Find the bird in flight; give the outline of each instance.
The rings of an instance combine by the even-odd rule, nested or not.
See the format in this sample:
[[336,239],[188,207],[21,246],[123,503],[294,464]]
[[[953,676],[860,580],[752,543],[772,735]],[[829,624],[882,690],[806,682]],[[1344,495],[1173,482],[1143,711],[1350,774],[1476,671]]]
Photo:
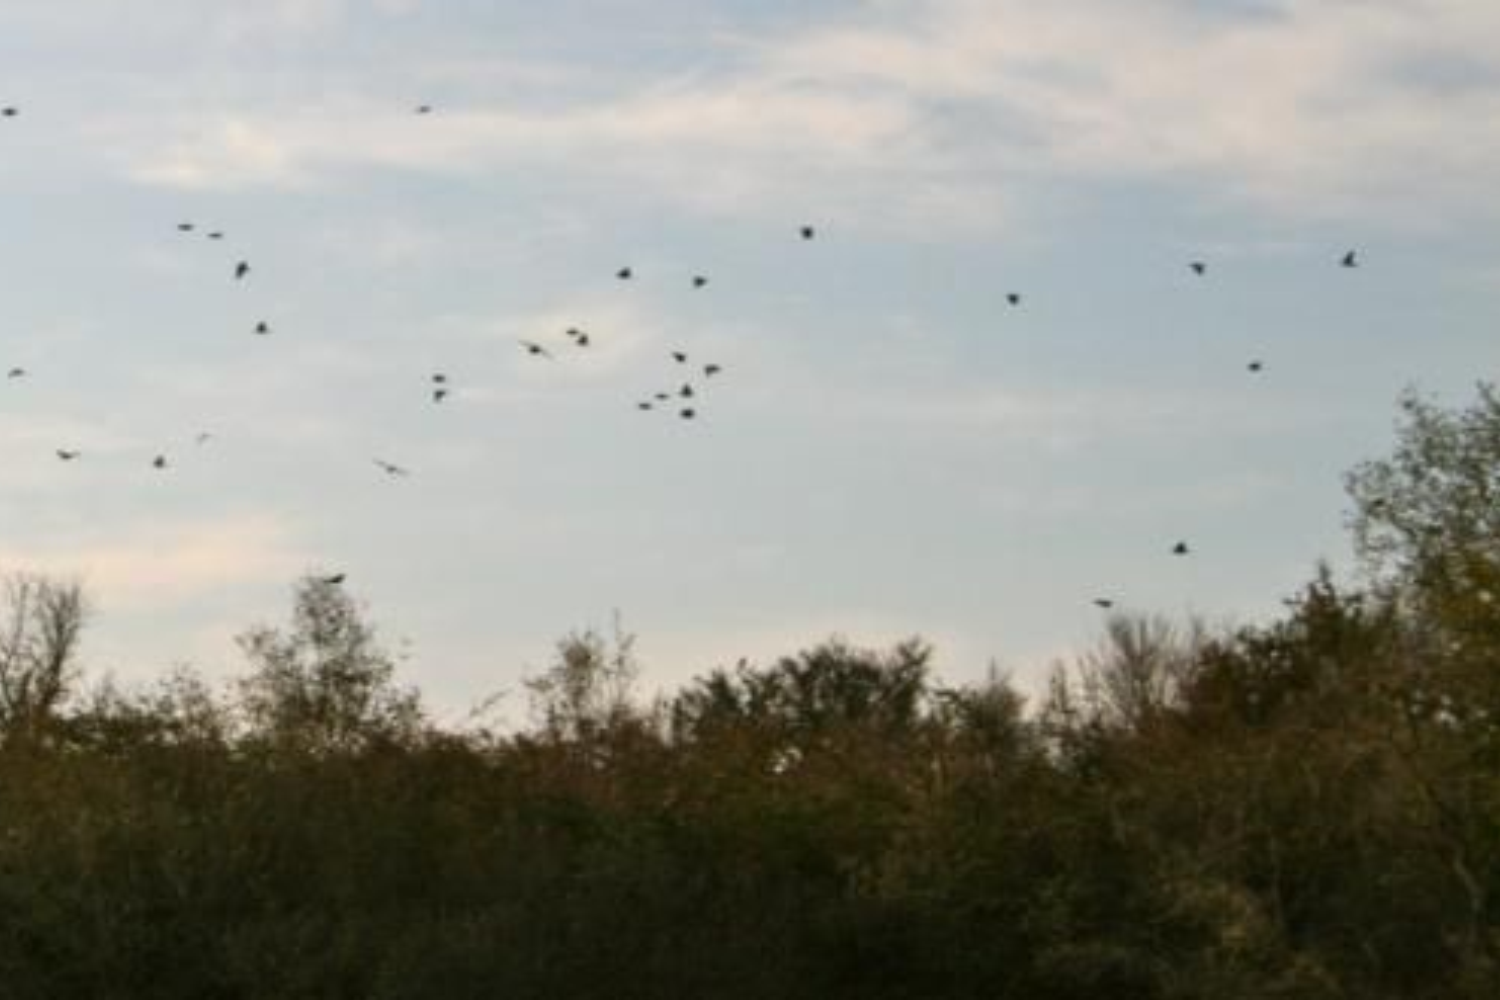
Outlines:
[[209,432],[200,432],[196,437],[195,442],[200,446],[205,444],[213,438],[213,435]]
[[263,336],[268,335],[271,331],[268,323],[264,321],[259,321],[254,328],[254,334]]
[[207,234],[207,238],[211,240],[222,240],[225,234],[221,231],[212,231]]
[[678,395],[683,398],[693,398],[694,394],[693,387],[689,384],[684,384],[679,390]]
[[814,239],[816,232],[815,228],[810,225],[803,225],[800,230],[800,235],[803,240],[810,240]]
[[688,355],[684,352],[678,351],[674,351],[670,354],[677,363],[682,364],[686,363],[688,359]]
[[0,110],[0,113],[5,117],[16,117],[19,113],[19,109],[12,106],[8,106]]
[[552,357],[551,353],[542,345],[533,341],[525,340],[519,340],[518,343],[525,348],[530,355],[544,357],[551,359]]
[[25,377],[27,375],[27,371],[23,368],[19,367],[12,367],[7,374],[7,378],[12,380]]
[[1095,606],[1101,609],[1108,610],[1113,608],[1115,603],[1113,600],[1104,598],[1097,598],[1092,602]]
[[1013,306],[1020,306],[1023,297],[1018,293],[1013,292],[1006,295],[1006,299],[1009,305]]
[[698,275],[693,277],[692,284],[695,289],[700,289],[706,286],[709,282],[708,276]]
[[706,365],[705,365],[703,369],[705,377],[712,377],[718,374],[722,371],[722,366],[715,363],[711,363]]
[[1202,261],[1193,261],[1189,265],[1193,272],[1198,275],[1201,276],[1205,274],[1207,269],[1207,264]]
[[450,390],[446,387],[440,385],[435,387],[432,391],[432,400],[435,404],[443,402],[449,394]]
[[178,231],[186,233],[191,232],[196,228],[193,222],[182,222],[177,225]]
[[319,583],[329,586],[337,586],[343,584],[347,578],[347,574],[341,572],[317,578]]
[[1172,554],[1178,556],[1185,556],[1190,554],[1190,549],[1188,545],[1185,541],[1180,541],[1172,548]]
[[1247,364],[1247,371],[1254,373],[1259,373],[1263,371],[1264,365],[1262,361],[1258,360],[1253,360]]
[[57,449],[56,452],[58,459],[64,462],[71,462],[80,457],[81,452],[77,450],[61,449]]
[[642,411],[650,411],[654,409],[654,404],[650,401],[641,401],[637,403],[637,408]]
[[425,104],[417,106],[414,110],[414,114],[419,115],[427,115],[432,113],[432,106]]
[[1345,268],[1354,268],[1358,267],[1358,256],[1356,250],[1352,249],[1345,254],[1341,260],[1341,266]]
[[575,328],[571,328],[564,332],[569,337],[574,340],[578,347],[585,347],[589,346],[590,340],[589,335],[584,331]]
[[683,408],[679,413],[680,418],[686,420],[691,420],[695,418],[697,412],[692,408]]
[[167,468],[168,463],[166,457],[163,455],[158,455],[153,459],[152,464],[153,468],[160,470]]
[[619,270],[616,275],[618,279],[623,281],[632,279],[633,275],[633,270],[629,267],[624,267]]
[[234,276],[236,280],[242,280],[249,274],[251,269],[249,263],[245,261],[240,261],[236,266]]
[[377,458],[373,458],[373,463],[388,475],[394,477],[405,477],[410,475],[409,470],[393,463]]

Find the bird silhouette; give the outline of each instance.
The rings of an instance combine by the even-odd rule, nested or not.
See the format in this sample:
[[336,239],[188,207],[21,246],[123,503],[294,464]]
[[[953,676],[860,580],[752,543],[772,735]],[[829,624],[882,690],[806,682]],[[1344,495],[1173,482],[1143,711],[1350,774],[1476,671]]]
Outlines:
[[1178,556],[1185,556],[1191,553],[1188,544],[1184,541],[1180,541],[1172,547],[1172,554]]
[[436,387],[432,393],[432,400],[435,404],[443,402],[449,394],[449,390],[444,387]]
[[433,109],[430,105],[425,104],[417,106],[414,110],[414,114],[419,115],[426,115],[431,114]]
[[177,229],[181,232],[188,233],[186,232],[191,232],[195,229],[195,225],[190,222],[182,222],[177,225]]
[[674,351],[670,353],[672,357],[678,364],[685,364],[688,359],[688,355],[684,352]]
[[0,115],[7,117],[16,117],[19,113],[19,109],[12,106],[7,106],[0,110]]
[[1018,293],[1011,292],[1006,295],[1006,299],[1009,305],[1013,306],[1019,306],[1022,301],[1022,296]]
[[208,239],[217,241],[224,239],[224,233],[221,231],[213,231],[206,234]]
[[22,378],[28,374],[25,368],[17,367],[12,367],[7,373],[7,378],[12,380]]
[[329,586],[338,586],[342,584],[346,581],[347,577],[346,573],[341,572],[317,578],[319,583]]
[[269,335],[271,331],[268,323],[264,321],[259,321],[254,328],[254,333],[262,336]]
[[679,411],[679,418],[686,420],[690,420],[694,419],[696,415],[696,411],[691,408],[684,408]]
[[551,359],[552,357],[551,353],[542,345],[533,341],[525,340],[521,340],[517,342],[525,348],[530,355],[543,357]]
[[161,470],[166,469],[168,464],[167,459],[164,455],[157,455],[151,463],[154,469]]
[[406,468],[378,458],[373,458],[373,463],[389,476],[396,477],[406,477],[411,474]]
[[633,278],[633,270],[629,267],[625,267],[616,272],[617,279],[624,281],[629,280]]
[[195,442],[200,446],[205,444],[213,438],[213,435],[209,432],[200,432],[196,437]]
[[1205,274],[1207,269],[1207,263],[1200,261],[1194,261],[1189,265],[1195,274],[1201,276]]
[[81,452],[77,450],[61,449],[57,449],[56,454],[59,459],[64,462],[72,462],[80,457]]
[[1262,372],[1264,368],[1264,363],[1258,360],[1255,360],[1248,363],[1246,367],[1249,372],[1256,373]]
[[656,401],[663,402],[668,402],[671,398],[671,394],[666,392],[657,392],[654,397]]
[[654,404],[650,401],[641,401],[637,403],[637,408],[642,411],[650,411],[654,409]]
[[249,263],[245,261],[241,261],[235,266],[234,276],[236,280],[242,280],[249,274],[251,269]]
[[1350,249],[1343,257],[1340,262],[1342,267],[1347,268],[1354,268],[1358,267],[1358,255],[1356,250]]
[[705,377],[712,377],[718,374],[722,371],[722,367],[719,364],[711,363],[704,366],[703,370]]
[[435,373],[431,375],[431,381],[436,384],[442,385],[448,383],[448,376],[444,373]]
[[693,276],[692,283],[694,288],[700,289],[706,286],[709,282],[708,277],[701,275]]
[[571,328],[564,333],[572,339],[578,347],[588,347],[590,343],[590,337],[586,332],[576,328]]
[[816,236],[816,231],[814,227],[810,225],[803,225],[800,230],[800,235],[803,240],[811,240]]
[[1098,598],[1093,601],[1093,603],[1096,607],[1107,610],[1114,608],[1114,600],[1102,598]]
[[685,384],[678,390],[678,395],[682,398],[693,398],[695,394],[691,384]]

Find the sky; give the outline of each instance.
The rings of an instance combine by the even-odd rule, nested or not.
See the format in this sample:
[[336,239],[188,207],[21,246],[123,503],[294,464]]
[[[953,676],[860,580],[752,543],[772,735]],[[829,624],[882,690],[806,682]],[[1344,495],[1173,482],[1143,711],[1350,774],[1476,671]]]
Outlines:
[[[44,572],[82,581],[96,611],[84,654],[90,672],[142,683],[182,664],[223,679],[245,667],[233,638],[253,624],[284,622],[300,575],[339,571],[434,706],[456,712],[543,669],[563,634],[620,620],[636,637],[648,687],[668,688],[741,657],[760,663],[836,634],[868,646],[923,635],[945,679],[964,683],[997,665],[1027,686],[1099,633],[1098,596],[1131,610],[1241,624],[1267,619],[1324,558],[1351,572],[1342,474],[1391,447],[1396,397],[1409,385],[1459,406],[1500,369],[1500,129],[1500,6],[1486,0],[870,0],[559,0],[546,4],[469,0],[5,0],[0,28],[0,154],[0,369],[27,372],[0,385],[0,572]],[[691,379],[698,387],[692,422],[635,403]],[[453,395],[434,406],[429,378],[447,374]],[[530,357],[517,341],[546,343],[554,359]],[[410,469],[403,479],[381,473],[376,457]]]

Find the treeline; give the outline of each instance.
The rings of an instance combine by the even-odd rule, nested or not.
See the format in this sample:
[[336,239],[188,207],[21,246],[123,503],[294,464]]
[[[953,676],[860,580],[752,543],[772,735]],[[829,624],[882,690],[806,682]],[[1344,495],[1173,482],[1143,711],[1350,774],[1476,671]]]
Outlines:
[[82,684],[74,664],[87,606],[74,586],[15,577],[0,625],[0,995],[9,1000],[64,998],[791,998],[1015,998],[1019,1000],[1485,998],[1500,993],[1500,400],[1485,387],[1474,407],[1454,413],[1408,397],[1394,454],[1351,473],[1352,530],[1368,576],[1350,588],[1321,571],[1275,622],[1221,634],[1123,615],[1110,620],[1098,650],[1055,676],[1049,694],[1030,705],[1002,678],[964,688],[941,685],[920,641],[874,652],[833,641],[767,665],[715,670],[671,696],[640,700],[629,636],[571,635],[531,687],[536,721],[522,732],[436,726],[347,592],[315,577],[299,584],[291,624],[245,634],[246,674],[227,692],[184,672],[143,693]]

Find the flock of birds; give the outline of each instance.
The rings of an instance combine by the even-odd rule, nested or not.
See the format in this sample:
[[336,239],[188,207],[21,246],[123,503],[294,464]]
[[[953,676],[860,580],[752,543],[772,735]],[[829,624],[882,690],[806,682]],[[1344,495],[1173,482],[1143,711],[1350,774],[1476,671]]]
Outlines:
[[[677,418],[687,421],[696,419],[702,386],[691,381],[695,371],[708,381],[723,372],[722,364],[712,362],[693,364],[685,351],[675,350],[669,354],[683,380],[676,388],[660,391],[636,402],[636,409],[646,412],[676,408]],[[453,394],[453,385],[447,373],[431,373],[428,387],[432,404],[441,405]],[[532,358],[557,362],[560,353],[538,340],[520,339],[517,344]],[[572,326],[561,333],[574,350],[587,350],[593,342],[590,333]],[[370,460],[386,476],[402,479],[411,475],[409,468],[376,456]],[[250,261],[241,259],[232,268],[233,281],[244,282],[253,273]],[[61,447],[54,450],[58,460],[71,464],[84,456],[80,449]],[[1337,262],[1344,270],[1360,267],[1359,251],[1350,249]],[[1187,266],[1197,277],[1205,277],[1210,269],[1208,261],[1192,259]],[[803,223],[796,232],[803,242],[813,241],[819,233],[815,226]],[[1187,557],[1193,552],[1186,541],[1177,541],[1169,551],[1174,557]],[[691,289],[703,291],[710,283],[710,278],[702,273],[691,276]],[[336,586],[344,583],[348,575],[341,572],[319,577],[325,584]],[[1023,306],[1023,295],[1016,290],[1005,294],[1006,303],[1014,309]],[[615,272],[615,278],[624,283],[635,279],[634,269],[626,265]],[[269,322],[260,319],[252,328],[254,335],[267,336],[273,332]],[[170,462],[165,454],[156,454],[150,462],[152,469],[167,470]],[[189,235],[200,231],[196,222],[184,221],[177,223],[178,232]],[[7,373],[7,380],[25,379],[29,372],[23,367],[11,367]],[[1266,370],[1264,361],[1252,358],[1245,368],[1256,375]],[[205,238],[219,243],[227,237],[222,229],[204,230]],[[1115,600],[1099,596],[1092,603],[1105,611],[1114,608]],[[429,116],[435,111],[431,104],[420,104],[412,110],[416,116]],[[0,107],[0,117],[15,118],[21,112],[14,106]],[[196,435],[199,446],[208,442],[213,436],[206,432]]]

